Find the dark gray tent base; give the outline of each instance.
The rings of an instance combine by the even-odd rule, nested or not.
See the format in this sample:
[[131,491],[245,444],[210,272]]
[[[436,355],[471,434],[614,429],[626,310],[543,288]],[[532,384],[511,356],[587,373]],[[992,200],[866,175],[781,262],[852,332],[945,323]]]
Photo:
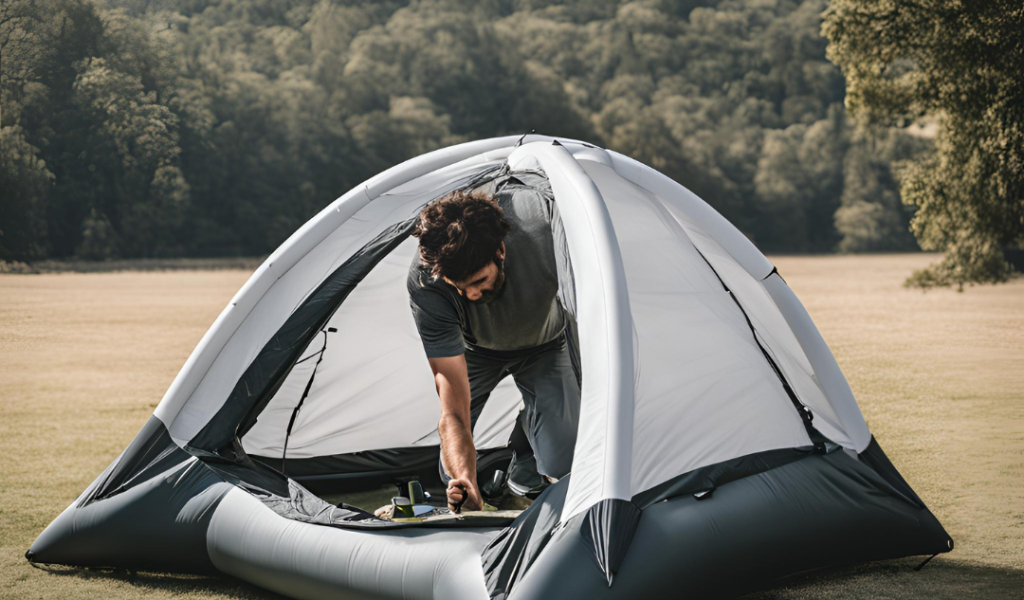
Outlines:
[[[586,519],[578,517],[551,536],[537,560],[537,541],[547,537],[547,531],[518,532],[518,544],[521,554],[500,555],[500,539],[485,551],[485,572],[492,597],[502,598],[510,581],[512,598],[585,598],[660,597],[694,598],[729,597],[770,586],[789,576],[816,569],[915,555],[931,555],[952,550],[952,539],[900,477],[874,441],[859,460],[842,451],[809,455],[797,461],[724,484],[702,501],[690,493],[656,502],[642,511],[627,553],[609,586],[589,544]],[[546,509],[557,514],[544,522],[554,524],[565,492],[555,497],[553,489]],[[517,563],[511,577],[498,575],[503,566]]]
[[[76,566],[205,574],[217,572],[209,557],[207,546],[207,528],[218,503],[233,486],[201,462],[192,460],[183,451],[177,450],[186,459],[167,471],[158,473],[118,494],[85,504],[72,505],[50,524],[33,544],[25,556],[32,562]],[[106,471],[96,482],[104,481]]]
[[[840,450],[823,455],[815,453],[721,485],[701,501],[691,492],[655,501],[627,521],[636,529],[612,575],[612,585],[595,555],[593,537],[607,534],[583,513],[552,534],[561,512],[568,480],[551,487],[506,530],[463,529],[467,536],[494,535],[481,557],[488,594],[493,598],[512,598],[726,597],[773,585],[782,578],[810,570],[909,555],[930,555],[951,550],[952,540],[896,471],[875,442],[857,459]],[[233,488],[217,471],[181,452],[185,461],[107,497],[71,506],[39,537],[27,555],[33,562],[148,570],[208,573],[215,570],[207,548],[207,528],[220,500]],[[425,563],[446,562],[444,547],[461,530],[455,526],[441,530],[404,530],[418,538],[438,535],[436,551],[416,553],[412,559]],[[407,534],[353,530],[355,536],[389,535],[399,545]],[[399,576],[386,566],[376,574],[380,579]],[[409,589],[422,590],[431,583],[409,581]],[[266,519],[284,519],[278,514],[268,514]],[[96,482],[107,479],[110,468]],[[610,534],[621,540],[623,531]]]

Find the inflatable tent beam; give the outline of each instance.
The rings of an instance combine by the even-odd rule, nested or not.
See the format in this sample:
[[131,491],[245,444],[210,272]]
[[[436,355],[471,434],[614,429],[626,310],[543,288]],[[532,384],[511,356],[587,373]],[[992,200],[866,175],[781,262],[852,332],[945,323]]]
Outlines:
[[535,142],[518,147],[507,160],[512,169],[523,168],[535,162],[548,176],[564,227],[574,272],[580,345],[597,350],[582,355],[582,391],[580,418],[573,471],[562,518],[563,522],[585,512],[589,543],[609,585],[627,549],[640,512],[630,501],[634,392],[633,328],[624,265],[610,215],[599,190],[571,153],[557,141],[550,143]]

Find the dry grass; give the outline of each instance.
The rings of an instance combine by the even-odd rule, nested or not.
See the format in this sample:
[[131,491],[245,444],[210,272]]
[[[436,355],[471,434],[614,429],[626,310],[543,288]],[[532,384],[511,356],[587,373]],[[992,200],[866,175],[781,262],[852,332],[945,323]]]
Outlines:
[[[919,574],[912,571],[913,561],[893,561],[838,571],[794,582],[790,587],[754,596],[762,600],[817,598],[1024,598],[1024,279],[1002,286],[922,293],[899,286],[907,273],[935,259],[931,255],[855,257],[781,257],[775,260],[782,274],[804,302],[849,379],[875,435],[899,469],[936,514],[958,544],[953,554],[937,558]],[[33,569],[22,556],[37,534],[93,480],[136,434],[205,330],[249,274],[244,270],[185,272],[16,275],[0,276],[0,486],[0,598],[278,598],[231,579],[148,574],[133,575],[72,569]]]

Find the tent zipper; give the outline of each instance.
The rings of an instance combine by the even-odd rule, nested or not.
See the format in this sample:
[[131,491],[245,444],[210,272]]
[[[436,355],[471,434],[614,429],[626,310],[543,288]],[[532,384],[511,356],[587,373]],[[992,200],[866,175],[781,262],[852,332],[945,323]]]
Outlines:
[[[318,357],[306,386],[300,399],[293,410],[286,431],[286,435],[284,443],[281,461],[282,473],[287,477],[286,466],[286,457],[288,446],[288,442],[298,413],[310,391],[319,365],[322,361],[326,348],[328,334],[336,332],[337,328],[331,327],[320,330],[324,335],[323,345],[317,353]],[[312,354],[310,357],[300,360],[296,364],[303,362],[312,357]]]
[[780,381],[786,393],[800,417],[816,454],[826,454],[828,439],[819,432],[812,424],[814,416],[810,408],[801,402],[776,363],[760,340],[757,331],[747,313],[738,299],[700,250],[694,244],[694,248],[715,275],[741,312],[752,334],[754,340],[766,360]]

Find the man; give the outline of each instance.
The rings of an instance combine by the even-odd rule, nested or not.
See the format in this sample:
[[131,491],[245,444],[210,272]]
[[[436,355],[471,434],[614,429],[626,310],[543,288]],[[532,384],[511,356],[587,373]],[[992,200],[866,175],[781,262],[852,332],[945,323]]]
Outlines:
[[440,433],[443,478],[448,479],[447,499],[451,509],[480,510],[483,504],[477,478],[473,428],[491,391],[504,376],[512,375],[526,404],[519,421],[533,455],[518,456],[509,476],[509,488],[520,496],[541,487],[540,473],[550,481],[566,476],[571,466],[579,414],[580,390],[566,344],[566,318],[558,301],[558,274],[551,225],[555,207],[546,179],[535,173],[522,172],[500,178],[487,186],[492,190],[454,191],[423,208],[413,235],[419,238],[419,255],[410,268],[408,284],[412,312],[432,370],[441,404]]

